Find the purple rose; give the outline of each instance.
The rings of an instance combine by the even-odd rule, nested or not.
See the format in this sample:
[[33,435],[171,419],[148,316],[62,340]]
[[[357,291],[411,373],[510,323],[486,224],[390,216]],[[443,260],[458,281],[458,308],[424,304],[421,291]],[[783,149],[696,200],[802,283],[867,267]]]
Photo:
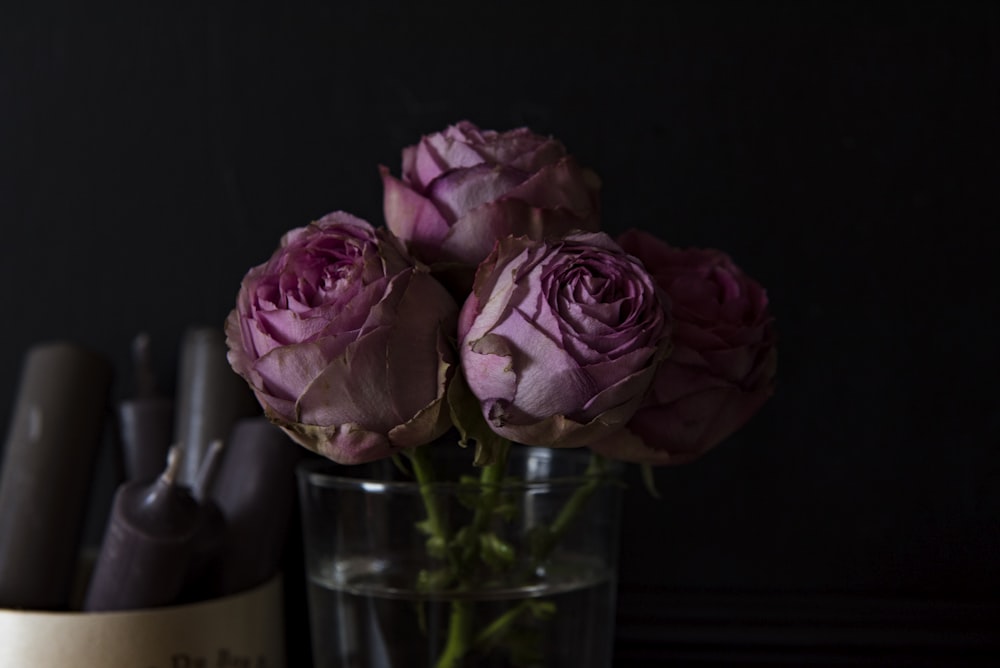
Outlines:
[[490,253],[496,240],[513,235],[539,239],[579,230],[598,231],[600,179],[591,171],[580,167],[557,140],[532,133],[527,127],[503,132],[481,130],[469,121],[462,121],[441,132],[423,137],[419,143],[402,151],[402,180],[392,177],[386,167],[380,167],[384,189],[384,213],[388,227],[406,243],[412,255],[429,264],[448,262],[476,266]]
[[454,354],[446,340],[454,328],[458,307],[445,289],[424,269],[416,267],[396,238],[347,213],[337,212],[284,235],[280,246],[267,262],[251,269],[243,279],[236,306],[225,322],[230,364],[249,384],[268,417],[302,445],[340,463],[354,464],[386,457],[399,450],[433,441],[449,427],[445,388],[454,368]]
[[650,234],[632,229],[618,239],[624,249],[641,259],[671,301],[674,350],[658,371],[646,401],[627,427],[642,440],[641,444],[632,441],[608,442],[593,449],[616,459],[654,464],[681,464],[695,459],[743,426],[773,392],[776,367],[775,332],[765,290],[731,261],[725,253],[712,249],[675,249]]
[[581,232],[562,239],[541,242],[524,238],[504,238],[477,271],[474,288],[464,305],[459,320],[460,357],[467,384],[480,403],[484,417],[495,432],[508,439],[525,444],[555,447],[581,447],[622,429],[638,407],[669,344],[669,318],[655,284],[641,263],[624,253],[606,234]]

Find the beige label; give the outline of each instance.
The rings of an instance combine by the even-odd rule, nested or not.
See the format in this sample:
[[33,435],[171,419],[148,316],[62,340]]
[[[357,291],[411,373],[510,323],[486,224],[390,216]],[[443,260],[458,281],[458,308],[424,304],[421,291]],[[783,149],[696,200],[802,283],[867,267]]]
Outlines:
[[80,613],[55,613],[0,610],[0,667],[10,668],[285,668],[285,648],[282,585],[279,576],[257,588],[237,595],[196,604],[128,612]]

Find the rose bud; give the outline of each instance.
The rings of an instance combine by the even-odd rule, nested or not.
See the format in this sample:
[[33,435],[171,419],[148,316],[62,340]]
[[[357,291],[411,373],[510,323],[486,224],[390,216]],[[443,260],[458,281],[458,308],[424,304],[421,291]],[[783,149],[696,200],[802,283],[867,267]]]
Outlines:
[[465,379],[491,429],[507,439],[525,444],[555,447],[581,447],[621,430],[637,409],[659,362],[669,349],[669,319],[658,289],[644,267],[603,233],[577,233],[560,240],[536,241],[525,238],[504,238],[477,271],[473,291],[464,304],[459,320],[460,356]]
[[674,351],[658,370],[646,401],[628,425],[628,430],[640,437],[642,442],[623,440],[593,447],[600,453],[618,459],[656,465],[685,463],[694,460],[742,427],[773,393],[776,369],[775,332],[765,290],[731,261],[725,253],[712,249],[675,249],[648,233],[631,229],[618,239],[624,249],[641,259],[671,301]]
[[250,270],[242,281],[236,307],[225,321],[230,366],[248,382],[268,417],[302,445],[342,464],[352,464],[388,457],[399,450],[427,443],[442,435],[449,425],[445,394],[454,365],[454,353],[447,341],[459,309],[451,297],[426,269],[415,265],[392,235],[346,213],[338,212],[286,234],[270,260]]
[[418,144],[402,149],[402,180],[393,177],[385,166],[380,167],[384,189],[384,214],[388,227],[406,243],[412,255],[427,263],[457,263],[474,268],[490,253],[496,240],[510,235],[527,236],[536,239],[561,235],[576,230],[598,231],[600,181],[595,173],[578,165],[559,141],[532,133],[527,127],[501,132],[482,130],[469,121],[462,121],[440,132],[423,137]]

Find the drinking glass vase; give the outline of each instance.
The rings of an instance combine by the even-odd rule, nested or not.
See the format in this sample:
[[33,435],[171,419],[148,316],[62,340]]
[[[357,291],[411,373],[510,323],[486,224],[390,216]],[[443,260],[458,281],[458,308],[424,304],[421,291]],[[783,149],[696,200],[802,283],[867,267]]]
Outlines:
[[347,467],[319,459],[301,463],[298,474],[309,591],[312,645],[316,668],[432,668],[478,667],[610,668],[613,648],[621,497],[622,465],[596,457],[586,450],[556,450],[514,444],[498,482],[483,482],[469,452],[453,442],[426,447],[422,483],[407,470],[407,459]]

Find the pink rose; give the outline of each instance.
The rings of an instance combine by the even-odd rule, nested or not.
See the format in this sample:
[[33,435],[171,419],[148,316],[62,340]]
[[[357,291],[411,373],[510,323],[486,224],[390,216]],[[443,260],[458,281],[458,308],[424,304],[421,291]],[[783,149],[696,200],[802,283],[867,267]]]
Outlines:
[[525,235],[537,239],[564,234],[574,230],[596,231],[599,226],[599,178],[591,171],[580,167],[556,139],[540,136],[523,127],[505,132],[481,130],[469,121],[462,121],[441,132],[423,137],[419,143],[402,151],[402,180],[393,177],[385,166],[380,167],[384,188],[384,213],[388,227],[406,243],[412,255],[429,264],[451,262],[476,266],[490,253],[497,238]]
[[660,367],[644,404],[627,426],[643,443],[624,439],[600,444],[593,449],[615,459],[653,464],[683,464],[698,457],[742,427],[773,393],[776,368],[775,332],[765,290],[736,266],[724,252],[711,249],[675,249],[650,234],[632,229],[618,239],[623,248],[643,261],[670,300],[673,320],[673,353]]
[[454,367],[454,354],[446,340],[455,325],[458,307],[448,293],[425,269],[418,269],[395,238],[346,213],[337,212],[286,234],[271,259],[245,274],[235,307],[225,322],[230,365],[248,382],[268,417],[300,444],[342,464],[354,464],[390,456],[400,448],[414,447],[434,440],[448,429],[449,417],[445,400],[446,386]]
[[647,270],[603,233],[579,233],[560,240],[537,241],[523,238],[504,238],[477,271],[474,289],[464,305],[459,320],[460,355],[465,378],[492,430],[510,440],[526,444],[555,447],[581,447],[622,429],[637,409],[669,344],[669,320],[659,293]]

